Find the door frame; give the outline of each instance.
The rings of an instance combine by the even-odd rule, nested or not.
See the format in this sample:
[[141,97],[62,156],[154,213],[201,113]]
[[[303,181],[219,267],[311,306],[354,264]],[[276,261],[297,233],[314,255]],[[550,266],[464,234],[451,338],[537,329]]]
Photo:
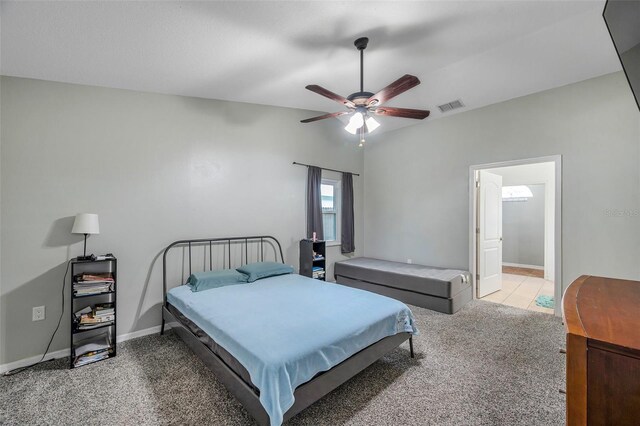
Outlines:
[[512,166],[525,165],[540,163],[551,162],[555,163],[555,206],[554,219],[555,223],[554,230],[554,266],[555,270],[554,279],[554,300],[556,301],[554,311],[555,316],[561,316],[561,303],[564,287],[562,279],[562,182],[562,155],[553,155],[549,156],[507,161],[474,165],[469,166],[469,263],[471,271],[473,294],[473,298],[477,299],[477,285],[476,281],[477,273],[477,258],[476,254],[477,248],[476,222],[477,216],[476,207],[477,201],[476,178],[476,172],[480,170]]

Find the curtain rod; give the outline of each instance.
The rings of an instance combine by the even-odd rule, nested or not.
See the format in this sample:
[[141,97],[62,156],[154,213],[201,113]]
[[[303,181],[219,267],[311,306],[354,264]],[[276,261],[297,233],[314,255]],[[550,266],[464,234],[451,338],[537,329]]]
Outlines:
[[323,170],[331,171],[341,173],[350,173],[355,176],[360,176],[360,174],[356,173],[346,172],[338,170],[327,168],[316,166],[311,165],[302,163],[299,163],[294,161],[293,164],[295,165],[299,165],[309,167],[317,167]]

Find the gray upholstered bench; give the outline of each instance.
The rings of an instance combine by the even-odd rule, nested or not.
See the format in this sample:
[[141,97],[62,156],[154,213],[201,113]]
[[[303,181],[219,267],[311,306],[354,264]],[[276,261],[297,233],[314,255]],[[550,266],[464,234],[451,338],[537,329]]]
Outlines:
[[337,283],[373,292],[397,299],[406,303],[445,313],[451,314],[456,312],[472,299],[471,277],[468,271],[432,267],[367,258],[356,258],[345,261],[335,262],[334,273]]

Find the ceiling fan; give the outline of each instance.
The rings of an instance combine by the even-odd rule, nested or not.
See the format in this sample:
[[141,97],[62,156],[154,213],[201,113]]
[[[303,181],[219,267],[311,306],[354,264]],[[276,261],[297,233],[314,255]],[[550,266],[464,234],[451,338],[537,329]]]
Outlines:
[[365,92],[363,86],[363,54],[369,40],[366,36],[355,40],[354,44],[360,52],[360,91],[353,93],[345,98],[317,85],[309,85],[305,88],[346,106],[348,110],[323,115],[302,120],[301,123],[308,123],[328,118],[351,115],[348,123],[345,129],[352,134],[360,133],[360,147],[364,142],[364,134],[374,131],[380,125],[371,115],[390,116],[417,119],[423,119],[429,116],[430,111],[424,110],[381,106],[386,102],[421,83],[417,77],[407,74],[395,81],[376,93]]

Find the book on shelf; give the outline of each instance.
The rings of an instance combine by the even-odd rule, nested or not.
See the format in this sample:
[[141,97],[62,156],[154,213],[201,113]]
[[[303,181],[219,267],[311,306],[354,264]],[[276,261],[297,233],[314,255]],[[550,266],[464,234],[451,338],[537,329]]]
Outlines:
[[91,284],[79,283],[73,283],[73,290],[75,295],[83,295],[96,294],[108,292],[113,291],[114,282],[96,282]]
[[109,334],[106,332],[78,341],[75,346],[74,352],[76,355],[76,359],[79,357],[92,352],[96,353],[110,349],[112,345],[111,344],[109,338]]
[[111,272],[104,273],[85,273],[75,274],[74,281],[78,283],[87,282],[108,282],[112,283],[115,281]]
[[97,304],[93,307],[88,306],[74,313],[77,330],[87,330],[99,327],[107,323],[112,323],[115,319],[115,308],[113,303],[105,303],[101,304]]
[[104,285],[108,285],[113,283],[113,281],[101,280],[95,280],[93,281],[83,281],[75,282],[74,285],[83,286],[91,286]]
[[95,294],[113,291],[113,286],[115,281],[111,272],[105,273],[83,273],[74,275],[73,290],[75,295],[84,295]]
[[80,331],[85,331],[94,329],[102,327],[106,324],[112,324],[112,322],[104,322],[102,323],[98,323],[88,324],[78,325],[77,329],[75,330]]
[[110,282],[92,282],[90,283],[74,283],[74,288],[77,289],[100,288],[100,287],[111,288],[114,284]]
[[99,303],[94,306],[93,311],[94,316],[100,317],[103,316],[114,315],[115,313],[115,307],[114,303]]
[[92,314],[81,314],[79,321],[79,325],[81,326],[85,324],[98,324],[113,321],[115,318],[115,314],[96,316]]
[[77,367],[98,361],[108,358],[110,355],[110,350],[106,349],[105,350],[89,352],[85,354],[78,356],[74,359],[74,366]]
[[91,306],[88,306],[84,308],[74,313],[75,316],[77,320],[78,319],[82,316],[80,315],[91,313],[93,310]]
[[114,318],[111,318],[111,319],[107,321],[91,322],[77,323],[77,330],[84,331],[102,327],[102,326],[110,324],[113,324]]
[[314,266],[313,268],[312,266],[312,271],[315,272],[320,271],[324,271],[324,268],[319,266]]

